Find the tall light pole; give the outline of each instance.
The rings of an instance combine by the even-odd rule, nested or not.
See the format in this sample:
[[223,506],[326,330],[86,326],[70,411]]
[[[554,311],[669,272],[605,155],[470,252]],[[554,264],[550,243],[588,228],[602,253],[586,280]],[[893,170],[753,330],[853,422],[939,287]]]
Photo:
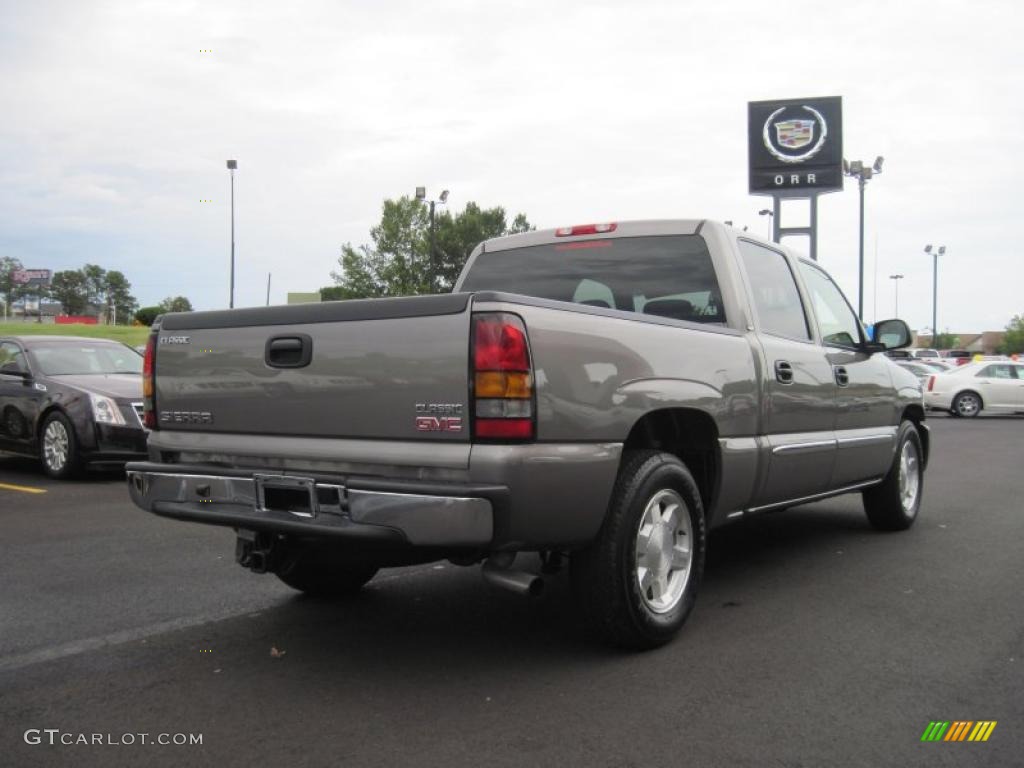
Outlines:
[[778,242],[778,238],[776,235],[774,221],[774,211],[766,208],[759,211],[759,216],[768,216],[771,229],[771,238],[774,242]]
[[447,189],[443,190],[439,196],[438,200],[426,200],[426,188],[422,186],[416,186],[415,198],[421,201],[425,201],[429,203],[429,256],[431,272],[431,290],[435,292],[438,288],[438,272],[435,243],[435,204],[446,204],[449,193]]
[[894,274],[889,276],[889,280],[890,279],[894,281],[895,298],[895,302],[894,317],[899,317],[898,304],[898,290],[899,280],[904,278],[904,274]]
[[938,346],[936,341],[938,336],[937,315],[937,265],[938,257],[945,254],[946,248],[944,245],[933,251],[933,246],[929,244],[924,247],[924,253],[932,255],[933,259],[933,311],[932,334],[932,346],[937,349]]
[[843,160],[843,171],[845,175],[858,178],[859,196],[859,261],[858,278],[859,282],[858,309],[858,317],[863,321],[864,271],[864,192],[866,184],[873,176],[881,173],[884,160],[883,156],[877,156],[873,166],[867,166],[861,161],[851,161]]
[[234,173],[237,168],[237,161],[230,158],[227,162],[227,168],[230,174],[231,192],[231,246],[230,269],[230,289],[229,308],[234,308],[235,282],[235,251],[234,228]]

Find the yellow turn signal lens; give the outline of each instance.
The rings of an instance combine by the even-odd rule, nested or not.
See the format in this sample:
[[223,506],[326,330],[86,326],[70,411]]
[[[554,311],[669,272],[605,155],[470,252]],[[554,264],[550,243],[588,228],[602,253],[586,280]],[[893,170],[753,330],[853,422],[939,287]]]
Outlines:
[[143,397],[153,397],[153,382],[151,377],[143,377]]
[[527,399],[532,396],[532,378],[530,373],[520,372],[476,372],[475,377],[475,396],[479,398],[504,398]]

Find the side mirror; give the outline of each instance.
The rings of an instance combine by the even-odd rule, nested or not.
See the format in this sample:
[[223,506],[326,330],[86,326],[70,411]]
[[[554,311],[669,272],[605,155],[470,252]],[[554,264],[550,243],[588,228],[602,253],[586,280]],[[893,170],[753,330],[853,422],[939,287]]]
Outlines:
[[874,323],[872,342],[883,350],[899,349],[910,346],[912,342],[912,334],[906,323],[899,319],[890,319]]
[[21,369],[17,362],[9,361],[0,366],[0,374],[5,375],[18,377],[24,379],[30,378],[30,374],[28,372]]

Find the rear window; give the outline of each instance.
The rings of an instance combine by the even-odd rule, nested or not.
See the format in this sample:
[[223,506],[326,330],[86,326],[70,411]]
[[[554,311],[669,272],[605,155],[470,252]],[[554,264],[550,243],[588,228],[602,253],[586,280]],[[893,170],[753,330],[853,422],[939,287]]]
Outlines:
[[726,319],[718,283],[706,244],[701,236],[683,235],[590,240],[551,244],[479,254],[460,289],[467,292],[491,290],[647,314],[700,323],[725,323]]

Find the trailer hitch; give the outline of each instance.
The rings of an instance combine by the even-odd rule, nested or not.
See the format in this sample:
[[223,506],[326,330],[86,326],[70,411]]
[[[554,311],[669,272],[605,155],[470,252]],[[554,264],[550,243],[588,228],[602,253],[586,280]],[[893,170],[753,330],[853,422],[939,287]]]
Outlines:
[[282,548],[279,543],[277,536],[267,533],[238,529],[237,534],[235,557],[237,563],[243,567],[260,574],[275,570],[281,557]]

